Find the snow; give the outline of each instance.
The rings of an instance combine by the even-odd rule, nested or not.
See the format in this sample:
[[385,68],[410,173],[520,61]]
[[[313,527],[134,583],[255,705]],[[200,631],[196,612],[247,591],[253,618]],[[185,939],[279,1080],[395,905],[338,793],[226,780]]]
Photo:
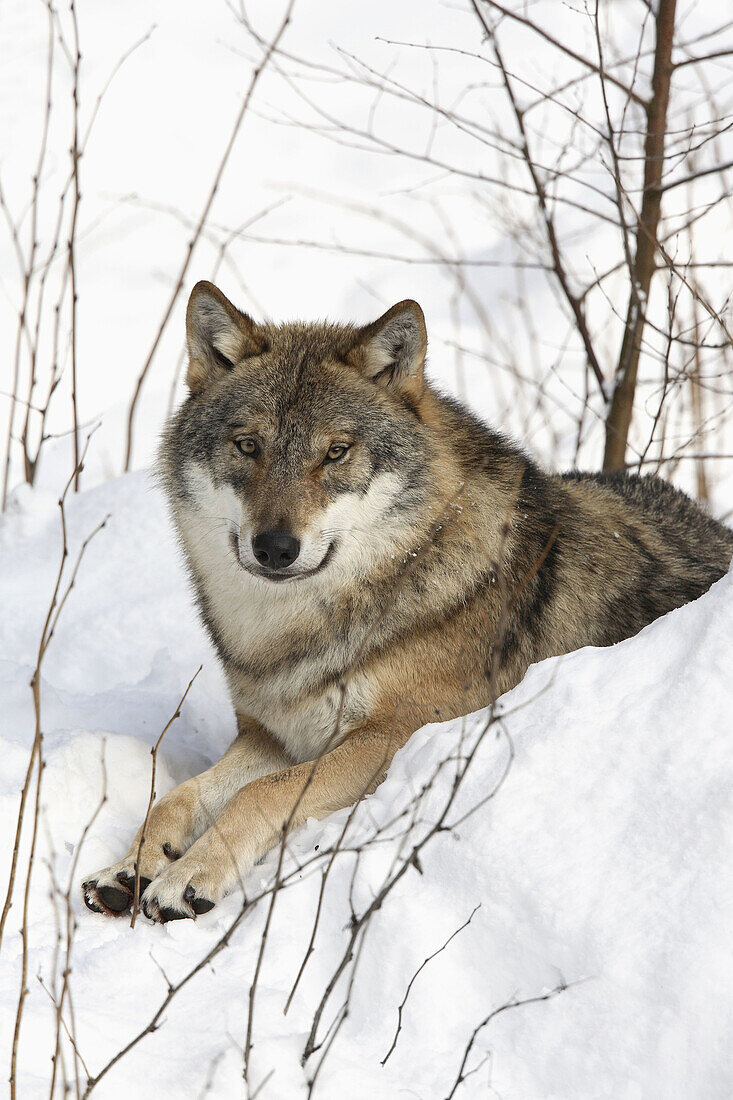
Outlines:
[[[424,842],[417,869],[410,865],[369,921],[363,944],[326,1005],[318,1035],[321,1040],[345,1001],[351,966],[357,967],[348,1011],[318,1074],[312,1095],[330,1099],[411,1096],[439,1100],[449,1094],[474,1027],[501,1005],[561,990],[547,999],[502,1011],[478,1034],[465,1071],[484,1064],[458,1087],[456,1097],[499,1096],[527,1100],[674,1097],[727,1100],[733,1092],[731,1003],[733,895],[730,855],[733,814],[730,715],[733,711],[733,572],[701,598],[611,649],[588,649],[535,666],[501,702],[501,721],[486,730],[486,714],[419,730],[396,758],[385,783],[357,809],[329,873],[315,945],[287,1015],[282,1011],[308,946],[324,868],[349,816],[347,811],[308,825],[289,840],[254,1000],[249,1086],[263,1100],[303,1097],[324,1048],[300,1065],[313,1014],[349,942],[351,913],[361,914],[446,807],[459,755],[479,744],[446,819],[457,826]],[[35,976],[53,983],[56,936],[46,859],[65,885],[76,847],[101,795],[104,757],[108,797],[81,850],[76,878],[120,857],[145,811],[150,783],[150,749],[200,662],[204,667],[158,755],[158,794],[217,758],[235,731],[222,674],[197,619],[159,491],[145,472],[136,472],[70,498],[70,554],[107,513],[110,521],[90,545],[43,666],[41,695],[45,758],[38,846],[29,907],[29,986],[19,1050],[18,1096],[48,1096],[55,1031],[51,1003]],[[93,1075],[147,1024],[166,996],[166,979],[177,982],[205,956],[241,911],[241,895],[232,895],[205,917],[161,926],[102,918],[84,909],[76,883],[71,895],[76,927],[70,974],[79,1050]],[[99,1083],[92,1095],[115,1099],[143,1089],[162,1100],[182,1095],[241,1096],[250,990],[270,901],[251,905],[226,948],[173,998],[157,1031],[144,1037]],[[0,730],[0,881],[5,884],[20,789],[34,730],[30,678],[61,548],[55,495],[22,489],[0,525]],[[0,1057],[7,1066],[18,998],[22,873],[2,949],[0,972]],[[396,1049],[382,1068],[397,1027],[397,1010],[414,973],[480,905],[469,923],[418,975],[406,1003]],[[248,876],[244,887],[251,898],[273,881],[277,859],[273,853]],[[427,784],[409,840],[400,815]]]

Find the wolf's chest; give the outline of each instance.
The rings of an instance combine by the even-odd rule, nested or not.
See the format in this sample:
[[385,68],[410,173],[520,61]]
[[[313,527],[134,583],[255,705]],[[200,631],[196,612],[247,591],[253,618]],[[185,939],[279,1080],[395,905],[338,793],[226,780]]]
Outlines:
[[309,760],[335,747],[346,733],[362,720],[367,710],[363,693],[351,684],[343,689],[333,682],[325,687],[313,688],[318,681],[315,670],[305,661],[294,668],[277,674],[252,676],[230,669],[228,675],[233,702],[237,712],[253,717],[277,737],[291,756],[298,761]]
[[[298,760],[310,759],[321,751],[333,734],[340,704],[340,692],[330,675],[333,653],[323,651],[314,643],[329,636],[324,624],[309,621],[316,616],[299,614],[297,607],[263,605],[255,599],[241,604],[220,617],[217,627],[225,643],[224,663],[235,709],[257,720],[281,740],[288,752]],[[308,645],[309,635],[313,637],[314,645]]]
[[235,709],[257,720],[282,742],[288,753],[298,760],[310,759],[333,746],[353,723],[356,717],[354,692],[349,693],[344,708],[338,683],[347,653],[334,639],[333,625],[314,601],[300,598],[296,591],[262,595],[257,585],[238,590],[230,584],[226,593],[210,582],[206,587],[209,629],[214,636],[223,659]]

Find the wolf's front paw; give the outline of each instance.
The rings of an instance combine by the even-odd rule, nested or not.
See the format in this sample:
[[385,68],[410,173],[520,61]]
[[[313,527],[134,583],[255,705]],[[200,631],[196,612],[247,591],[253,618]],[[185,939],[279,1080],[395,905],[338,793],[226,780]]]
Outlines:
[[[135,879],[135,864],[137,856],[136,846],[123,860],[94,874],[82,883],[82,893],[85,904],[91,911],[111,916],[120,916],[129,911],[133,904]],[[154,851],[152,846],[143,845],[139,893],[141,897],[154,878],[172,862],[178,859],[178,853],[167,842]]]
[[220,876],[213,868],[208,868],[197,860],[184,856],[158,876],[146,889],[141,901],[141,908],[147,917],[161,923],[184,918],[194,918],[211,910],[225,892]]
[[[119,863],[98,872],[82,883],[82,891],[85,904],[91,911],[113,916],[120,916],[127,912],[132,906],[134,890],[134,869],[131,861],[124,860]],[[151,880],[141,875],[140,882],[141,895]]]

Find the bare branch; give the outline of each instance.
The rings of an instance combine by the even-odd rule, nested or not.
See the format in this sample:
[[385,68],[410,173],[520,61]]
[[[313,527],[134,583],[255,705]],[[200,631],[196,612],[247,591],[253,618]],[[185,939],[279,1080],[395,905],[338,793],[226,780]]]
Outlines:
[[183,286],[194,251],[199,241],[218,191],[229,159],[258,83],[290,22],[295,0],[289,0],[283,17],[259,64],[254,69],[208,195],[203,207],[195,230],[186,250],[183,262],[151,348],[139,374],[128,410],[124,470],[129,470],[132,459],[134,420],[138,401],[150,368]]
[[450,943],[470,922],[474,914],[480,907],[480,902],[473,910],[465,922],[450,935],[443,945],[424,960],[411,978],[402,1001],[398,1007],[398,1022],[391,1046],[381,1061],[383,1067],[396,1047],[402,1026],[402,1014],[410,992],[415,980],[430,961],[447,948]]
[[614,389],[606,424],[606,441],[603,465],[604,470],[616,470],[624,467],[628,435],[631,422],[641,346],[654,270],[661,208],[661,184],[665,160],[665,138],[672,72],[671,57],[674,40],[676,0],[660,0],[656,18],[656,43],[651,101],[649,105],[644,164],[644,186],[625,328],[615,375]]
[[155,785],[158,750],[167,731],[180,716],[183,705],[194,682],[202,670],[201,664],[189,682],[173,714],[162,730],[151,750],[152,759],[150,793],[143,824],[141,830],[137,853],[134,865],[135,873],[134,878],[133,901],[130,927],[134,928],[139,908],[141,856],[150,815],[156,796]]

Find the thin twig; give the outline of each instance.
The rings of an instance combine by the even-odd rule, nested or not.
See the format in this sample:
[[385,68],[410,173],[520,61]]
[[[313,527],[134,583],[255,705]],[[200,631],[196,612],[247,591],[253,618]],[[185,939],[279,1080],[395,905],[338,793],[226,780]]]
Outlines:
[[467,920],[448,937],[441,947],[427,957],[420,965],[411,978],[402,1001],[398,1007],[398,1018],[397,1025],[391,1045],[380,1064],[384,1066],[396,1047],[402,1026],[402,1016],[404,1008],[415,980],[430,961],[447,948],[451,941],[470,923],[473,916],[480,907],[480,903],[475,906]]
[[[61,612],[72,589],[83,557],[90,542],[106,524],[105,518],[82,543],[73,570],[62,594],[61,590],[68,554],[67,521],[65,507],[67,495],[77,475],[76,467],[65,486],[59,501],[62,542],[60,562],[49,606],[40,636],[36,662],[30,685],[34,702],[35,731],[25,780],[22,788],[7,892],[0,924],[0,945],[6,920],[11,907],[27,801],[34,774],[37,770],[31,839],[27,864],[20,937],[22,942],[20,988],[16,1014],[11,1056],[10,1089],[11,1100],[17,1100],[17,1055],[25,1000],[29,991],[27,986],[28,964],[28,910],[37,839],[42,778],[44,766],[42,747],[43,739],[41,715],[41,672],[43,660],[53,636]],[[80,457],[80,466],[84,461],[91,435],[87,439]]]
[[465,1048],[457,1076],[453,1085],[445,1100],[452,1100],[461,1084],[473,1071],[465,1072],[466,1063],[478,1035],[493,1019],[504,1012],[517,1008],[548,1001],[569,988],[580,983],[576,982],[567,983],[563,982],[547,993],[522,999],[512,999],[490,1013],[474,1029]]
[[151,750],[152,759],[150,791],[148,803],[142,827],[134,866],[135,870],[132,913],[130,927],[134,928],[139,908],[141,865],[141,856],[150,815],[156,796],[155,785],[158,750],[167,731],[180,716],[183,705],[194,682],[202,670],[201,664],[189,682],[173,714],[162,730]]

